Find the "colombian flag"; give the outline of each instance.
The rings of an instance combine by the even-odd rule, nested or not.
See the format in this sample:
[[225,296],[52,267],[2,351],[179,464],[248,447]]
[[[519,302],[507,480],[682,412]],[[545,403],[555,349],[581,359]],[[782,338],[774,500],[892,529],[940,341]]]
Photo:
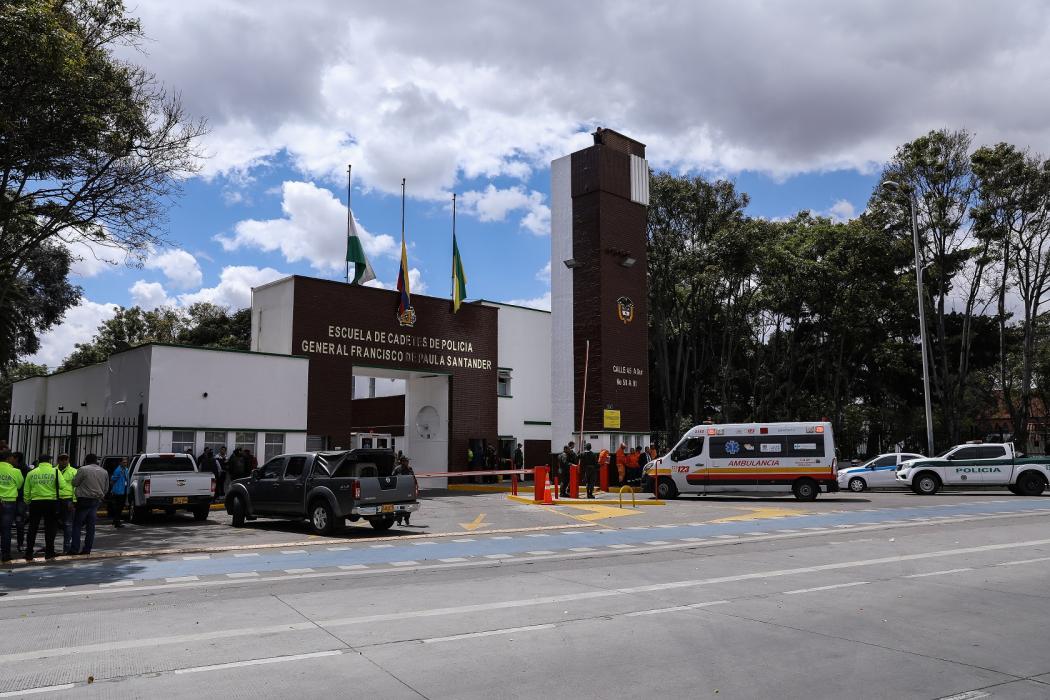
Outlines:
[[399,295],[398,318],[404,317],[407,311],[412,309],[410,294],[408,265],[407,258],[407,250],[404,239],[402,240],[401,261],[399,276],[397,282],[397,288]]
[[466,296],[466,276],[456,240],[455,234],[453,234],[453,313],[458,312],[459,308]]

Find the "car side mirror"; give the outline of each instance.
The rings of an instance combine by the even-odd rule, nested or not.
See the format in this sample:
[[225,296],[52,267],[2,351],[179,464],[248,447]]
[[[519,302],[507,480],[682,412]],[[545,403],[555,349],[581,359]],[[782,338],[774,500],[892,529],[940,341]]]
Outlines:
[[259,470],[255,469],[251,471],[250,477],[253,481],[257,481],[259,478]]
[[867,469],[873,471],[875,470],[875,466],[873,464],[872,466],[868,466]]

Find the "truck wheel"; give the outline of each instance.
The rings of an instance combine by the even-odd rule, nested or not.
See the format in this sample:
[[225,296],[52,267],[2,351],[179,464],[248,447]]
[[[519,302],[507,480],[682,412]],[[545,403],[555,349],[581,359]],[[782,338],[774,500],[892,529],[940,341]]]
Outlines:
[[815,501],[820,491],[819,486],[816,482],[811,479],[805,478],[796,481],[792,486],[792,491],[797,500],[804,501]]
[[866,490],[867,486],[866,481],[860,477],[854,477],[849,480],[848,487],[851,492],[860,493]]
[[134,503],[134,494],[132,494],[128,507],[129,511],[129,519],[132,523],[141,524],[145,521],[149,513],[149,508],[138,506]]
[[676,485],[672,479],[667,477],[663,477],[659,479],[657,489],[658,497],[661,499],[675,499],[678,497],[679,493]]
[[328,535],[333,532],[337,524],[334,512],[328,502],[322,499],[319,499],[312,502],[309,512],[311,526],[316,534],[321,535]]
[[394,517],[390,516],[379,518],[370,518],[369,521],[371,525],[376,531],[381,532],[389,530],[393,525],[395,521]]
[[913,477],[913,490],[920,495],[934,495],[940,489],[941,485],[939,478],[934,474],[930,472],[925,472]]
[[239,528],[244,526],[245,522],[245,514],[246,510],[244,502],[240,497],[236,496],[232,498],[230,505],[230,511],[233,527]]
[[192,512],[194,521],[198,522],[202,522],[208,519],[210,511],[210,506],[208,505],[195,507]]
[[1027,496],[1038,496],[1042,494],[1047,485],[1045,478],[1035,472],[1025,472],[1018,478],[1016,486],[1018,495]]

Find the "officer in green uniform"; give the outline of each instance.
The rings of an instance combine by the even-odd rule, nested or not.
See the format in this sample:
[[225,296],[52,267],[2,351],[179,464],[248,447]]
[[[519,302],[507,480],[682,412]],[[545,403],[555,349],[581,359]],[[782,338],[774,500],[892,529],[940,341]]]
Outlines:
[[26,561],[32,561],[34,557],[35,539],[42,518],[44,523],[45,537],[45,559],[49,560],[56,557],[54,545],[57,524],[56,517],[57,500],[59,495],[58,472],[51,464],[49,455],[42,455],[36,467],[26,475],[23,488],[24,498],[28,508],[29,521],[26,546]]
[[6,449],[0,452],[0,557],[3,563],[11,562],[11,528],[17,517],[19,492],[23,484],[22,472],[11,463],[12,455]]
[[62,528],[63,536],[62,555],[70,554],[73,530],[76,498],[73,482],[78,470],[70,464],[69,454],[58,454],[56,467],[58,474],[59,487],[57,516],[58,524]]

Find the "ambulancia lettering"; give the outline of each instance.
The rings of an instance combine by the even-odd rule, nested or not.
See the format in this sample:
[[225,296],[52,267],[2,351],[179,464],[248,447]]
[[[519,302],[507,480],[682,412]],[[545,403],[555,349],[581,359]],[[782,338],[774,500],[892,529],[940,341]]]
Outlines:
[[780,466],[780,460],[776,459],[733,459],[728,462],[728,466],[761,467]]
[[1001,473],[1002,470],[998,467],[956,467],[956,473]]

